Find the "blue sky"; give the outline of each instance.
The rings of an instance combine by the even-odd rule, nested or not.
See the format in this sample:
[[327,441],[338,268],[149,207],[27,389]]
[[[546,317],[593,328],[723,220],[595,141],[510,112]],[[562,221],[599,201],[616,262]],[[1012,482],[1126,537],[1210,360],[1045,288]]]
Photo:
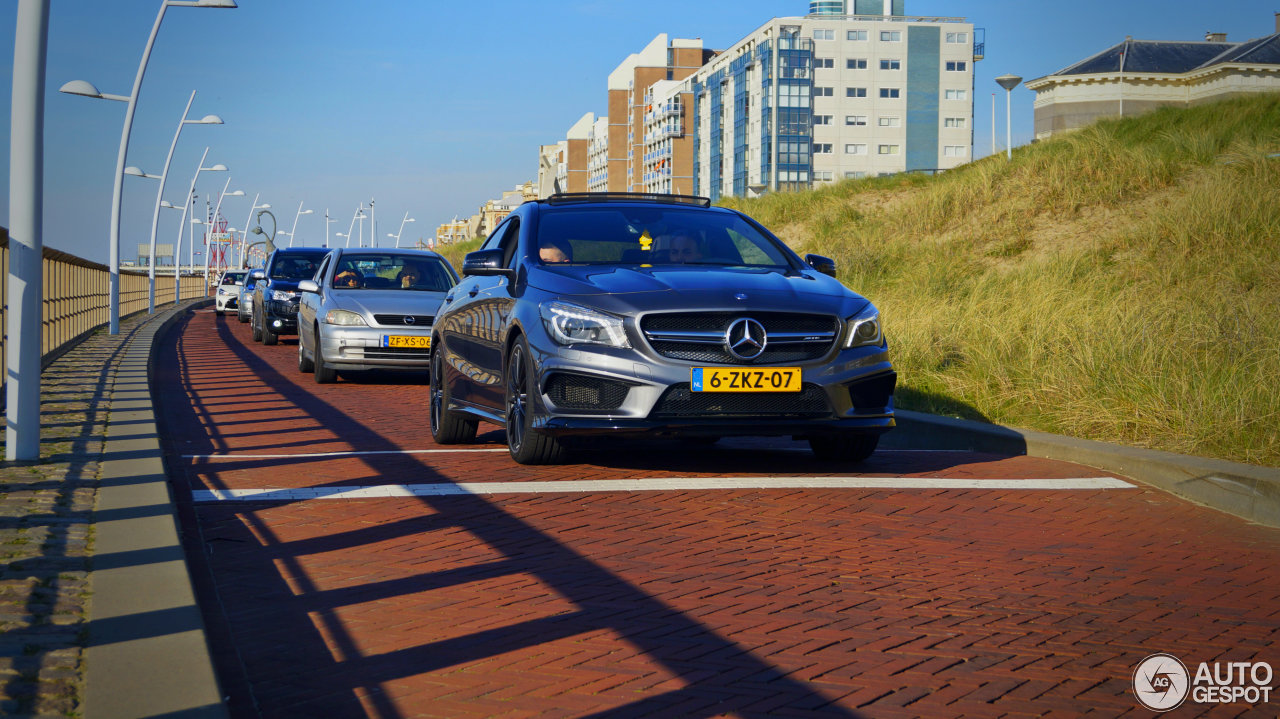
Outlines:
[[[239,0],[238,10],[168,9],[141,91],[127,163],[158,174],[189,94],[197,89],[192,118],[215,112],[227,122],[222,126],[186,126],[176,152],[164,198],[179,205],[204,147],[211,146],[208,162],[229,165],[232,188],[247,194],[223,201],[223,216],[241,229],[257,192],[288,231],[299,204],[316,212],[298,220],[298,243],[321,244],[325,234],[324,211],[337,219],[330,232],[346,232],[358,203],[376,199],[379,237],[396,231],[405,212],[417,220],[404,228],[405,241],[433,235],[437,224],[474,213],[485,200],[536,176],[538,144],[555,143],[584,112],[605,113],[607,74],[630,53],[641,50],[657,33],[702,38],[705,48],[725,48],[771,18],[807,13],[807,0],[736,0],[729,2],[582,0],[568,2],[393,0]],[[128,94],[160,0],[53,0],[47,73],[44,244],[97,262],[107,261],[112,179],[125,105],[57,93],[67,80],[86,79],[106,93]],[[1278,0],[1078,0],[1069,3],[1026,0],[906,0],[908,15],[964,17],[986,31],[986,59],[976,64],[975,156],[990,153],[991,92],[1003,94],[992,78],[1010,71],[1029,79],[1048,74],[1131,36],[1151,40],[1202,40],[1206,31],[1225,32],[1233,42],[1274,33]],[[156,187],[150,179],[125,179],[121,259],[133,260],[136,245],[148,241]],[[16,1],[0,5],[0,127],[8,138]],[[1020,86],[1012,95],[1014,145],[1031,138],[1033,93]],[[0,225],[8,226],[8,141],[0,149]],[[196,191],[202,197],[220,192],[228,173],[203,173]],[[159,242],[173,242],[180,213],[162,211]],[[997,137],[1004,136],[1004,97],[997,98]]]

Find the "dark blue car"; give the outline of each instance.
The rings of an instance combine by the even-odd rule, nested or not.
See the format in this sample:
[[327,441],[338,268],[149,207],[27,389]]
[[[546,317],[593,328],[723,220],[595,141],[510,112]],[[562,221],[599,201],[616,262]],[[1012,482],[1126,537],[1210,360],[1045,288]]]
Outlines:
[[312,279],[321,261],[330,250],[323,248],[279,248],[270,254],[263,269],[253,271],[250,276],[255,282],[251,306],[252,338],[267,345],[276,345],[280,334],[297,334],[297,315],[300,296],[298,282]]

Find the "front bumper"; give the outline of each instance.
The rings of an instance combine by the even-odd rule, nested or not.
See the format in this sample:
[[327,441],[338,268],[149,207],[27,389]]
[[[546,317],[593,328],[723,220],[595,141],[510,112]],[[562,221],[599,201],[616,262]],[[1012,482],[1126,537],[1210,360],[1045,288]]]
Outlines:
[[238,295],[220,295],[215,296],[215,304],[218,310],[236,309],[238,306]]
[[297,315],[299,303],[295,300],[264,300],[263,305],[263,325],[276,334],[297,334]]
[[419,347],[390,347],[389,337],[412,337],[430,340],[432,327],[359,327],[328,325],[320,325],[320,353],[326,364],[342,370],[361,370],[383,368],[428,369],[431,356],[430,349]]

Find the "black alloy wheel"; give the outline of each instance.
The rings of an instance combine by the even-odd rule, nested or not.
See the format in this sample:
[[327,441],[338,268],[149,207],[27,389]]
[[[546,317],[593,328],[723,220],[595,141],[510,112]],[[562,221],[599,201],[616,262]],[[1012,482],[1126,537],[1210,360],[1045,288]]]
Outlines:
[[478,420],[466,419],[459,413],[448,409],[451,399],[444,376],[442,359],[438,341],[433,341],[433,345],[437,348],[432,354],[430,377],[430,421],[432,437],[435,442],[443,445],[469,443],[474,441],[478,426]]
[[519,337],[509,351],[505,369],[506,402],[505,421],[508,448],[513,459],[520,464],[550,464],[562,462],[565,455],[563,447],[555,438],[532,428],[533,412],[533,397],[536,387],[532,363],[524,337]]

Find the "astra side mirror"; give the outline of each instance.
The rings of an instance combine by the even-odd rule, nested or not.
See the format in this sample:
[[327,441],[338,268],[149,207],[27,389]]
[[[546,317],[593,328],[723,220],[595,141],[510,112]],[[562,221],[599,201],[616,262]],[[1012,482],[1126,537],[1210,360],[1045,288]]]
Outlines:
[[462,270],[463,276],[501,276],[514,277],[515,273],[512,269],[502,266],[504,251],[500,249],[481,250],[468,253],[464,258]]
[[312,280],[301,280],[298,284],[298,291],[305,293],[319,293],[320,289],[318,284]]
[[805,257],[805,262],[819,272],[825,274],[834,278],[836,274],[836,266],[834,260],[827,257],[815,254],[807,254]]

